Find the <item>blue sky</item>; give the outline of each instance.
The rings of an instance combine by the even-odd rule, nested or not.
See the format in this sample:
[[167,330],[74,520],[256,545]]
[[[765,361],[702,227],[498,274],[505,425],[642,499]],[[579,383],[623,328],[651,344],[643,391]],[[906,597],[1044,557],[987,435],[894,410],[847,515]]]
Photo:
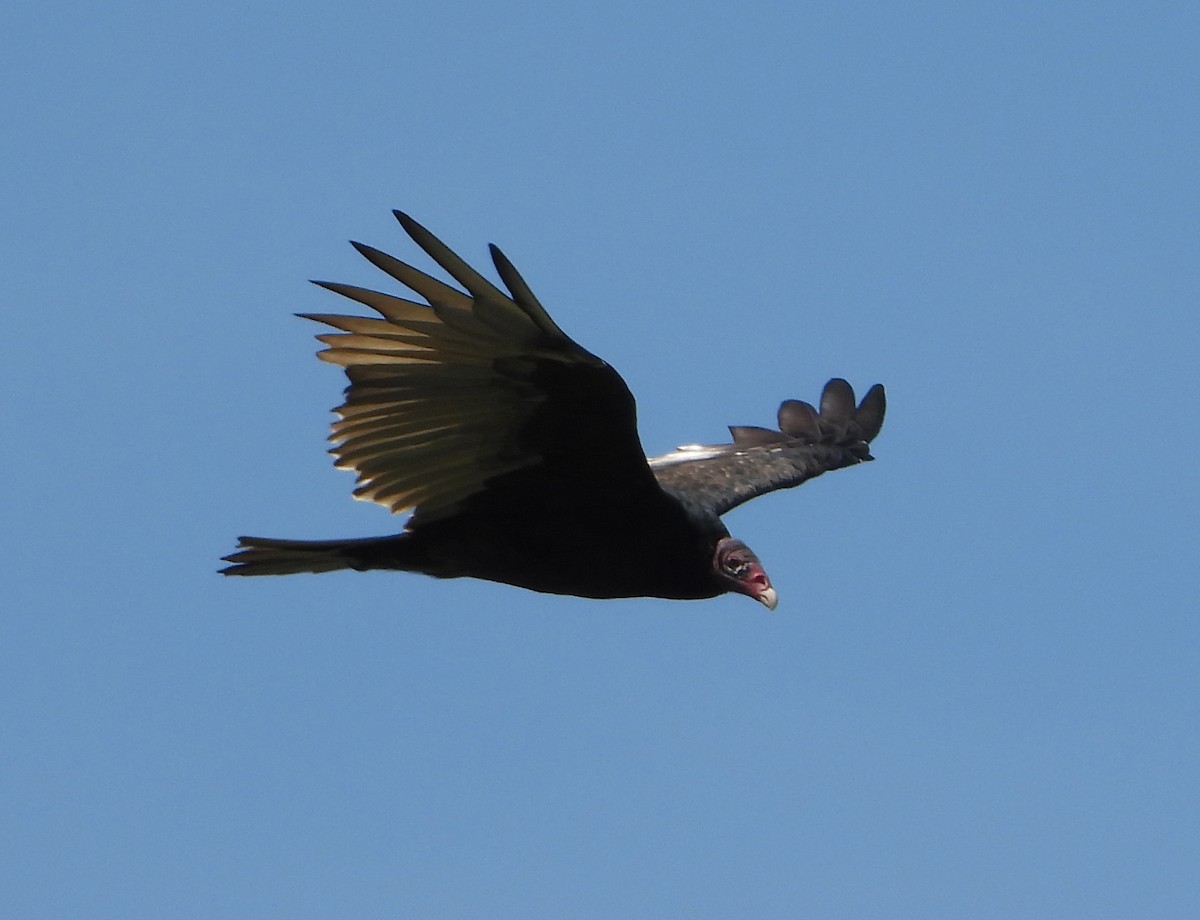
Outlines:
[[[47,4],[0,12],[5,358],[0,367],[8,445],[0,533],[5,610],[0,622],[0,911],[4,916],[119,918],[1196,917],[1200,912],[1200,633],[1196,565],[1200,14],[1194,4],[744,3],[482,4]],[[775,615],[739,596],[694,603],[551,598],[496,585],[380,573],[231,581],[214,573],[238,533],[327,538],[395,532],[403,522],[349,497],[352,476],[332,469],[323,441],[343,380],[312,357],[316,329],[290,315],[345,306],[304,279],[383,283],[345,239],[416,257],[389,212],[405,208],[477,265],[499,243],[568,334],[618,367],[637,395],[646,450],[722,439],[725,424],[769,424],[781,398],[814,399],[829,376],[888,386],[891,408],[872,463],[748,504],[726,520],[761,555],[782,597]]]

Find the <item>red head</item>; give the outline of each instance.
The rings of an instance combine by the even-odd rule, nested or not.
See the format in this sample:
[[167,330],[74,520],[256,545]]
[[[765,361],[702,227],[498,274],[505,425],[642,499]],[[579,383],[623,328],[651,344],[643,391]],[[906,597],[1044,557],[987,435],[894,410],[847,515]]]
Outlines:
[[717,543],[713,560],[714,569],[720,582],[725,586],[725,590],[744,594],[758,601],[771,610],[775,609],[779,598],[755,553],[741,541],[730,537],[724,537]]

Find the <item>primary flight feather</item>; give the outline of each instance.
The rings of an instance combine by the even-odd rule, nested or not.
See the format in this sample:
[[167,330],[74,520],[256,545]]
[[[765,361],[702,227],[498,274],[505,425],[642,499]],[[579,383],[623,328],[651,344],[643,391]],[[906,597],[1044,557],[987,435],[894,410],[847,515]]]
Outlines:
[[355,242],[360,254],[425,301],[419,302],[347,284],[317,283],[373,310],[381,317],[304,314],[338,331],[317,336],[327,347],[318,357],[343,367],[350,382],[331,434],[336,465],[357,473],[356,496],[411,515],[400,535],[323,542],[241,537],[224,575],[260,575],[379,569],[411,571],[439,577],[475,577],[551,593],[600,598],[648,596],[691,600],[741,592],[774,610],[778,596],[755,553],[727,532],[719,516],[753,497],[802,483],[822,473],[872,459],[868,446],[883,425],[885,392],[877,383],[858,404],[848,382],[836,378],[827,384],[817,407],[792,399],[779,406],[778,429],[731,426],[732,444],[687,447],[647,460],[638,437],[634,397],[615,369],[571,340],[550,317],[515,268],[494,245],[490,254],[507,293],[494,286],[412,218],[395,211],[402,228],[463,290],[447,284],[379,250]]

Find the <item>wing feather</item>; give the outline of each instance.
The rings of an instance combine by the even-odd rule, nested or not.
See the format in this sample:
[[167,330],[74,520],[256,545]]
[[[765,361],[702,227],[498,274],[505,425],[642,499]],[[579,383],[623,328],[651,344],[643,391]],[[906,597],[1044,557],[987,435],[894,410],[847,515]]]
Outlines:
[[818,413],[810,404],[797,400],[786,400],[779,409],[779,431],[747,426],[731,426],[732,444],[707,446],[693,445],[648,461],[662,488],[690,506],[720,515],[755,497],[779,489],[795,487],[825,472],[870,460],[869,443],[880,431],[886,406],[883,387],[875,384],[857,407],[853,390],[846,381],[836,377],[825,386]]
[[514,302],[463,260],[440,240],[424,227],[405,213],[397,210],[393,213],[409,236],[442,268],[464,287],[476,301],[482,300],[497,303],[509,303],[516,307]]
[[[518,272],[495,246],[492,257],[507,294],[482,276],[415,220],[396,212],[401,225],[417,245],[465,289],[466,293],[388,254],[359,242],[352,244],[368,261],[424,299],[424,303],[352,285],[321,281],[315,284],[374,310],[378,317],[315,313],[300,315],[336,330],[316,336],[326,347],[318,357],[343,368],[350,382],[330,436],[336,466],[356,472],[355,496],[401,512],[415,509],[420,522],[451,514],[464,501],[495,487],[496,478],[534,466],[549,466],[556,489],[577,477],[580,490],[594,488],[597,468],[612,476],[606,489],[658,488],[637,439],[632,398],[616,371],[572,341],[551,319]],[[523,489],[539,480],[525,477]]]

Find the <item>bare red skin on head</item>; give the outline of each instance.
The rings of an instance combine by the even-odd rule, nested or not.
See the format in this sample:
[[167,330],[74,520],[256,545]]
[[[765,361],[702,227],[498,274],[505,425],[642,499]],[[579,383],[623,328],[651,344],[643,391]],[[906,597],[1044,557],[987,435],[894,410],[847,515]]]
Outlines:
[[755,554],[742,541],[729,537],[719,540],[714,553],[713,565],[719,579],[727,586],[727,590],[743,594],[756,600],[773,610],[777,603],[777,595],[766,572]]

